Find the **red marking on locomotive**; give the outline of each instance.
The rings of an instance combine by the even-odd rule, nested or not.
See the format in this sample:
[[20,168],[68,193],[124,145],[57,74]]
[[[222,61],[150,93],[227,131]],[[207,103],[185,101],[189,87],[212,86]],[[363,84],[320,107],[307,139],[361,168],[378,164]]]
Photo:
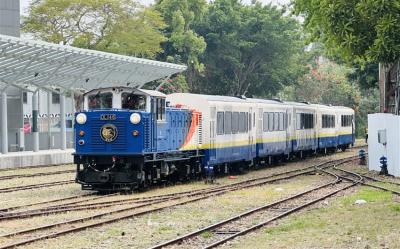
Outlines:
[[191,124],[187,135],[184,143],[183,146],[184,147],[189,143],[195,133],[196,130],[199,124],[200,117],[202,113],[194,110],[192,110],[192,115]]

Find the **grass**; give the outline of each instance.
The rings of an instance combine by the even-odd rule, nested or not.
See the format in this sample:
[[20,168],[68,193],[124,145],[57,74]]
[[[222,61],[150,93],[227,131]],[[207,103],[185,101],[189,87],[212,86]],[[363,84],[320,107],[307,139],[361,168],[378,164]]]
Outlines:
[[344,206],[348,207],[353,206],[356,200],[364,200],[368,202],[366,203],[381,202],[387,202],[391,201],[393,195],[389,192],[383,192],[375,189],[367,188],[362,188],[361,190],[357,192],[357,194],[341,198],[341,202]]
[[212,233],[208,231],[204,232],[201,234],[201,236],[202,238],[207,239],[212,237]]

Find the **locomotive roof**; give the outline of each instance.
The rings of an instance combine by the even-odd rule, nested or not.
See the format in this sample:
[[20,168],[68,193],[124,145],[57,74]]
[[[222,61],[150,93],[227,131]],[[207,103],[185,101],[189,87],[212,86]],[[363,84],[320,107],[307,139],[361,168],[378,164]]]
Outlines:
[[94,89],[86,93],[85,94],[85,95],[90,94],[94,92],[101,91],[109,91],[116,88],[130,91],[137,93],[142,93],[143,95],[150,96],[165,98],[166,98],[166,96],[165,94],[158,91],[153,90],[139,89],[134,88],[130,87],[126,87],[122,86],[123,87],[111,87]]

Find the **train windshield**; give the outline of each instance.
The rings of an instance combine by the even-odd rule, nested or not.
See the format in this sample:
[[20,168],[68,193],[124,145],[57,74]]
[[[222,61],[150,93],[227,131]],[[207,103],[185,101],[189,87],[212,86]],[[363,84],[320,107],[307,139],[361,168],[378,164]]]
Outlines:
[[89,110],[96,109],[108,109],[113,107],[113,93],[109,92],[103,92],[105,93],[98,92],[97,94],[89,95],[88,98],[88,104]]
[[137,110],[146,110],[146,96],[134,94],[132,93],[123,92],[121,96],[122,105],[122,109]]

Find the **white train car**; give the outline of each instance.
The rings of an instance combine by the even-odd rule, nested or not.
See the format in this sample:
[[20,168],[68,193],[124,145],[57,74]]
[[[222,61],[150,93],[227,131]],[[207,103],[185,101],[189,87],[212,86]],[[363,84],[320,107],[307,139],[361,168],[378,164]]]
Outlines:
[[317,109],[317,124],[316,124],[318,144],[318,148],[326,152],[329,149],[336,149],[338,146],[338,124],[337,111],[336,107],[329,106],[323,105],[314,105]]
[[336,116],[338,120],[338,147],[342,149],[343,150],[347,149],[349,146],[354,144],[355,138],[355,121],[354,114],[355,114],[353,109],[346,107],[339,106],[335,106],[336,112]]
[[[205,153],[205,160],[208,165],[220,165],[239,162],[243,165],[251,165],[256,155],[256,132],[254,120],[255,120],[255,106],[244,99],[235,97],[204,95],[185,93],[175,93],[167,96],[167,101],[172,106],[177,106],[182,105],[202,113],[202,122],[201,126],[204,132],[200,133],[201,147]],[[195,146],[197,141],[193,140],[187,146]]]
[[299,152],[300,156],[302,156],[304,152],[312,151],[316,151],[318,147],[317,137],[316,120],[317,109],[316,106],[307,103],[289,102],[284,102],[290,106],[290,110],[289,112],[292,118],[293,125],[288,128],[288,133],[290,134],[292,151],[295,152]]
[[291,121],[290,106],[281,101],[277,100],[250,99],[246,100],[257,108],[256,114],[257,146],[257,155],[260,159],[272,156],[289,155],[291,151],[291,147],[289,129],[291,125]]
[[205,95],[185,93],[175,93],[167,96],[167,101],[172,106],[184,106],[199,113],[200,117],[197,127],[189,133],[194,133],[181,149],[202,149],[205,155],[204,161],[206,165],[225,165],[239,163],[239,165],[251,165],[256,158],[261,161],[266,158],[288,156],[293,153],[302,157],[304,152],[311,153],[322,150],[341,148],[346,148],[354,142],[354,112],[351,108],[309,104],[310,103],[284,102],[278,100],[246,99],[237,97]]

